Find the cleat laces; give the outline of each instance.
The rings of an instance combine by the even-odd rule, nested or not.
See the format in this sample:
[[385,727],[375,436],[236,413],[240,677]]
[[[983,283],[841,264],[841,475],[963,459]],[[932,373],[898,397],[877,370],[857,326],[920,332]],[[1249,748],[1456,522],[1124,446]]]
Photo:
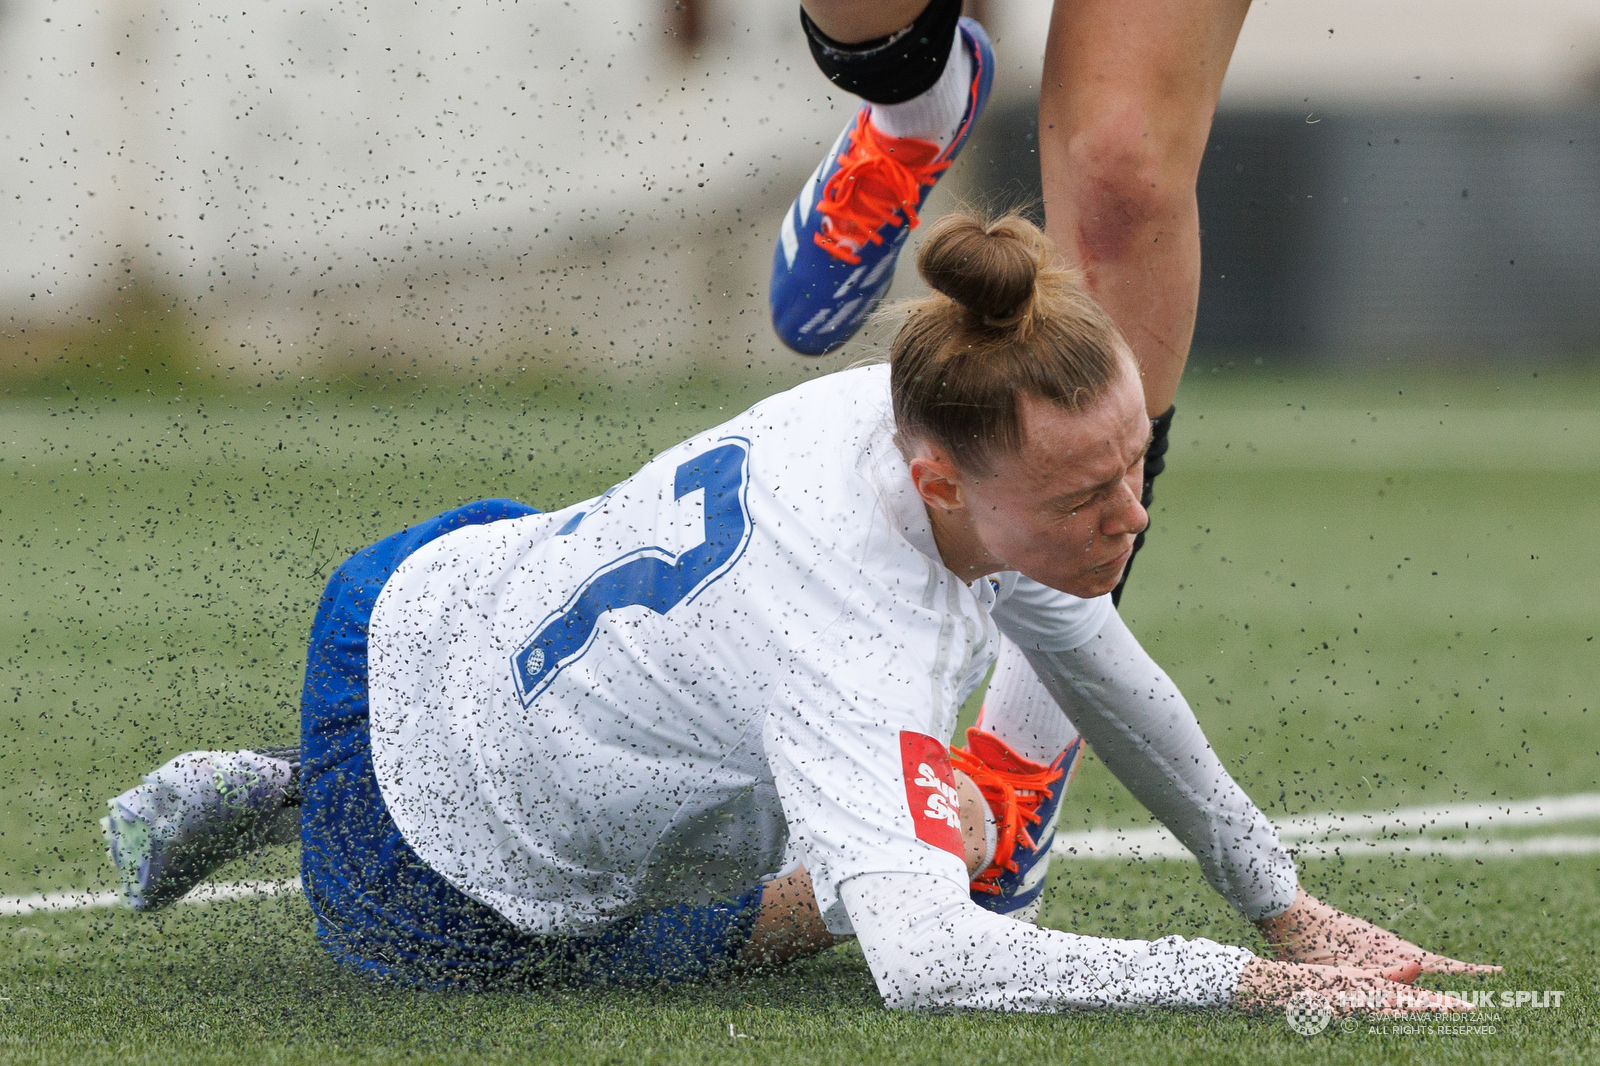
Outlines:
[[912,138],[890,138],[870,125],[870,109],[862,108],[850,136],[851,145],[825,187],[817,209],[826,219],[813,237],[815,243],[833,257],[853,265],[862,262],[857,252],[869,243],[883,244],[883,228],[908,223],[911,229],[920,224],[916,208],[924,187],[933,185],[952,160],[937,160],[938,145]]
[[995,883],[1007,873],[1016,873],[1019,868],[1013,857],[1019,842],[1030,851],[1038,847],[1027,826],[1041,823],[1038,807],[1054,795],[1049,786],[1059,778],[1062,756],[1046,768],[1039,763],[1027,763],[1032,769],[1001,770],[988,764],[967,749],[950,747],[951,765],[967,775],[979,789],[996,817],[997,837],[993,860],[971,880],[972,890],[998,896],[1003,890]]

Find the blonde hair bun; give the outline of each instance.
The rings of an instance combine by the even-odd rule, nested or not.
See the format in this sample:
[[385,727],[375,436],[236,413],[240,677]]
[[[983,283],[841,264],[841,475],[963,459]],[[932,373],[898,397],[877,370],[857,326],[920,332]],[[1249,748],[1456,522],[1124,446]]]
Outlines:
[[1048,265],[1051,252],[1049,241],[1034,224],[1014,213],[986,223],[964,212],[945,215],[933,224],[917,256],[917,270],[928,285],[974,315],[991,328],[1010,328],[1026,319],[1033,304],[1040,274]]

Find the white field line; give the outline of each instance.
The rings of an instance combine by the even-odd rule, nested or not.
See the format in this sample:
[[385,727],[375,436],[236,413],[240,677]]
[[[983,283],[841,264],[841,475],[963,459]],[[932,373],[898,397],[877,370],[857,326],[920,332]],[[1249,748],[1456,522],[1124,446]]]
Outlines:
[[[1482,857],[1600,854],[1600,835],[1544,834],[1511,838],[1482,836],[1486,831],[1600,819],[1600,792],[1518,801],[1475,803],[1433,807],[1410,807],[1386,811],[1348,812],[1286,820],[1277,827],[1282,840],[1301,856],[1408,854],[1419,856]],[[1192,855],[1166,828],[1157,826],[1120,829],[1097,829],[1075,834],[1058,833],[1052,848],[1053,854],[1082,859],[1193,859]],[[1455,834],[1441,838],[1427,833]]]
[[[1444,857],[1509,858],[1542,855],[1581,855],[1600,854],[1600,835],[1549,834],[1518,838],[1480,839],[1475,840],[1405,837],[1386,839],[1351,839],[1329,842],[1287,842],[1299,857],[1322,857],[1397,854]],[[1120,830],[1097,830],[1070,836],[1058,835],[1051,851],[1056,855],[1078,859],[1193,860],[1193,855],[1163,827]]]
[[1286,841],[1306,840],[1361,839],[1392,836],[1397,834],[1446,831],[1455,832],[1553,824],[1558,822],[1600,819],[1600,792],[1519,801],[1487,802],[1434,807],[1410,807],[1387,811],[1341,813],[1291,819],[1278,826],[1279,835]]
[[[1600,854],[1600,835],[1550,833],[1508,838],[1428,837],[1426,832],[1464,833],[1494,829],[1552,825],[1562,822],[1600,820],[1600,792],[1531,800],[1343,813],[1291,819],[1278,826],[1279,836],[1301,856],[1311,857],[1404,854],[1419,856],[1491,858]],[[1058,833],[1051,852],[1069,859],[1111,859],[1192,860],[1193,855],[1162,826],[1096,830],[1075,834]],[[0,898],[0,918],[124,905],[125,897],[119,889],[98,889]],[[258,881],[201,884],[179,902],[197,904],[280,895],[301,890],[298,880]]]
[[[72,911],[103,907],[126,906],[126,896],[120,889],[58,892],[15,897],[0,897],[0,916],[25,916],[38,913]],[[180,900],[181,904],[203,904],[248,898],[265,897],[301,891],[298,880],[276,881],[258,881],[207,883],[198,886]]]

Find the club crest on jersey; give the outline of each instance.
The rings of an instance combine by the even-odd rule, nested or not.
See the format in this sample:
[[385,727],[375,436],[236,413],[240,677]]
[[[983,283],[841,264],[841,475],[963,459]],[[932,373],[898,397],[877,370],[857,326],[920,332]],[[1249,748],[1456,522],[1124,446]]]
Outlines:
[[912,731],[901,731],[900,738],[903,777],[909,810],[917,837],[932,846],[964,858],[965,853],[960,829],[959,796],[946,747],[933,737]]

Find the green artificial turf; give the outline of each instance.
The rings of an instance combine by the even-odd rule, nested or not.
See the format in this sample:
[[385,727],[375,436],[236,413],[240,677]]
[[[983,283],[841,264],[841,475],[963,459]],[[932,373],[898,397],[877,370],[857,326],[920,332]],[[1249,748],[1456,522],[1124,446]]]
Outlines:
[[[1468,957],[1505,959],[1508,972],[1493,978],[1424,980],[1436,988],[1562,990],[1561,1008],[1488,1008],[1470,1022],[1496,1031],[1457,1035],[1394,1032],[1396,1021],[1342,1020],[1310,1039],[1294,1033],[1279,1014],[1162,1011],[1044,1016],[890,1014],[882,1009],[859,952],[849,944],[771,975],[634,991],[563,990],[521,995],[428,993],[376,986],[336,970],[314,943],[304,902],[297,897],[178,909],[155,919],[107,910],[7,921],[3,941],[10,956],[0,992],[0,1060],[15,1064],[365,1062],[675,1062],[956,1063],[1026,1061],[1099,1063],[1370,1062],[1592,1062],[1600,1052],[1600,1003],[1592,978],[1600,932],[1600,898],[1594,861],[1530,860],[1479,865],[1413,860],[1401,867],[1341,868],[1312,863],[1306,881],[1342,904],[1371,909],[1377,884],[1391,909],[1377,915],[1424,942]],[[1218,903],[1192,864],[1077,863],[1057,873],[1045,923],[1101,935],[1152,936],[1173,932],[1243,941],[1248,928]]]
[[[1245,375],[1199,367],[1186,385],[1148,550],[1139,558],[1123,613],[1188,694],[1220,753],[1270,816],[1596,791],[1600,749],[1595,696],[1600,576],[1600,374]],[[379,388],[6,400],[0,415],[0,895],[96,886],[111,880],[96,822],[106,799],[176,752],[293,738],[306,631],[321,582],[346,554],[414,520],[483,496],[512,496],[548,509],[600,492],[651,454],[749,403],[750,388],[700,383],[642,391],[405,384]],[[290,898],[180,908],[156,919],[105,910],[0,920],[0,1062],[667,1060],[938,1061],[1371,1061],[1405,1056],[1468,1061],[1594,1061],[1597,858],[1461,861],[1391,858],[1305,866],[1311,890],[1439,949],[1506,963],[1508,973],[1467,987],[1567,991],[1561,1010],[1501,1010],[1496,1033],[1454,1037],[1331,1032],[1306,1040],[1275,1017],[1157,1014],[1041,1018],[892,1016],[881,1009],[859,954],[848,946],[774,976],[636,993],[443,996],[369,987],[332,969],[313,944],[302,900]],[[1250,936],[1185,863],[1074,862],[1056,864],[1045,923],[1087,934]],[[1068,795],[1064,830],[1148,821],[1123,790],[1091,759]],[[222,876],[288,875],[286,854]]]

